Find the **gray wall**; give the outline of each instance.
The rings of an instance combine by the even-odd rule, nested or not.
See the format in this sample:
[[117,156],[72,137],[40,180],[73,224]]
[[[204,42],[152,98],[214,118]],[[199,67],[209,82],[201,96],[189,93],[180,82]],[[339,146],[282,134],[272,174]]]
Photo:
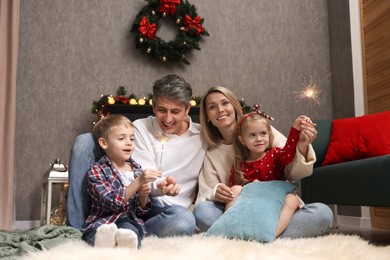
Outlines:
[[[332,90],[332,96],[333,118],[351,117],[355,116],[354,101],[354,91],[352,65],[352,55],[351,44],[350,27],[349,2],[345,0],[344,1],[336,0],[328,0],[329,39],[330,45],[331,82]],[[357,216],[357,217],[361,216],[361,207],[357,206],[338,205],[338,215]]]
[[345,0],[342,1],[338,0],[328,0],[329,37],[330,47],[331,81],[332,91],[333,115],[334,118],[352,117],[355,116],[354,105],[354,92],[352,66],[352,59],[351,42],[350,27],[349,2]]
[[[20,21],[20,39],[17,81],[17,102],[15,184],[16,220],[39,220],[40,206],[41,178],[54,158],[61,158],[68,164],[71,145],[77,135],[90,130],[96,117],[91,112],[92,100],[98,100],[101,94],[114,94],[119,85],[124,85],[129,94],[133,93],[140,96],[150,92],[153,81],[168,73],[176,73],[183,76],[193,86],[194,94],[199,96],[211,86],[222,85],[230,88],[248,104],[261,103],[264,109],[276,118],[274,125],[285,134],[297,115],[307,114],[314,118],[332,118],[332,105],[330,60],[327,0],[191,0],[205,21],[204,26],[211,35],[201,42],[201,51],[194,51],[188,55],[191,66],[164,64],[150,59],[136,50],[129,31],[135,16],[147,2],[140,0],[87,0],[83,1],[69,0],[21,0]],[[299,92],[310,78],[319,83],[321,88],[320,105],[297,98]]]

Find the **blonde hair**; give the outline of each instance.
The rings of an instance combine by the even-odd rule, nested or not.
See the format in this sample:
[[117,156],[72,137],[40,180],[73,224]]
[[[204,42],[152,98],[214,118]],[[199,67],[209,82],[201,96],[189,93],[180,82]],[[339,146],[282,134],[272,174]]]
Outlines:
[[274,137],[271,126],[269,122],[266,118],[261,115],[257,113],[252,113],[244,116],[244,117],[238,126],[237,134],[235,138],[234,145],[234,163],[233,165],[235,177],[235,184],[243,185],[247,182],[241,169],[241,163],[249,158],[250,152],[248,148],[241,143],[238,137],[240,136],[242,137],[243,130],[247,127],[249,122],[256,121],[263,121],[266,125],[268,131],[269,137],[269,145],[266,150],[271,150]]
[[108,138],[108,136],[113,126],[123,126],[128,128],[132,127],[133,128],[134,127],[132,122],[126,117],[122,115],[117,114],[113,114],[108,116],[101,119],[94,125],[93,130],[92,129],[93,134],[97,140],[102,137],[104,138]]
[[215,86],[206,91],[201,100],[200,105],[200,119],[201,131],[203,138],[210,147],[218,145],[223,142],[223,138],[218,128],[214,126],[208,118],[206,104],[206,100],[209,95],[213,93],[221,93],[227,98],[234,108],[236,123],[241,118],[243,114],[241,105],[239,101],[232,91],[225,87],[219,86]]

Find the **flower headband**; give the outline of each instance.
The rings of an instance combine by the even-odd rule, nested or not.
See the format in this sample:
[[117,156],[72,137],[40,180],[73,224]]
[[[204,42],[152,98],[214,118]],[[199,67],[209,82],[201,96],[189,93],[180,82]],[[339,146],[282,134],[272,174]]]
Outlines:
[[240,129],[242,124],[245,119],[253,115],[255,115],[257,114],[262,116],[267,119],[272,120],[274,120],[274,118],[264,113],[265,112],[260,110],[261,106],[260,104],[256,104],[255,106],[254,104],[252,111],[254,112],[249,113],[244,116],[243,116],[238,125],[239,130]]

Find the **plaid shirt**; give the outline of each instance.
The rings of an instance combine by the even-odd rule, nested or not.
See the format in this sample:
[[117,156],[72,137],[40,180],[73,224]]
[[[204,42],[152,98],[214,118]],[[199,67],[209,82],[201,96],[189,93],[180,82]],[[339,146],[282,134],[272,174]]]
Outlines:
[[[142,227],[144,235],[145,237],[147,235],[143,220],[138,219],[149,211],[141,208],[138,198],[138,193],[135,193],[126,203],[125,200],[126,188],[123,184],[122,178],[118,170],[114,166],[111,160],[105,155],[100,160],[92,165],[91,169],[88,173],[87,190],[91,197],[92,203],[89,215],[85,222],[82,230],[83,232],[89,229],[96,228],[104,224],[114,223],[121,217],[126,216],[134,220]],[[128,161],[133,167],[134,175],[135,179],[143,172],[142,167],[130,158]],[[150,207],[150,203],[148,203],[148,207]]]

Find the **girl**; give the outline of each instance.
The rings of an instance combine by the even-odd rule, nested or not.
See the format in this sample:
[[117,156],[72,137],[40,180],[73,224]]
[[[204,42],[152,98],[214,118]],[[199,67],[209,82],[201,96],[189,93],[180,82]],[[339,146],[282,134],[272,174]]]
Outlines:
[[[235,158],[234,163],[230,173],[229,184],[234,195],[233,201],[226,203],[225,210],[229,209],[234,203],[237,197],[240,193],[243,185],[255,181],[285,180],[283,173],[285,166],[292,162],[296,151],[296,147],[301,129],[301,122],[304,120],[310,124],[310,120],[305,116],[300,116],[295,120],[291,129],[284,148],[272,148],[273,134],[268,119],[273,119],[259,110],[261,105],[254,106],[254,112],[246,115],[239,121],[237,135],[234,145]],[[294,213],[299,206],[300,201],[296,195],[291,194],[287,194],[280,216],[276,232],[276,238],[283,232],[288,225]]]

